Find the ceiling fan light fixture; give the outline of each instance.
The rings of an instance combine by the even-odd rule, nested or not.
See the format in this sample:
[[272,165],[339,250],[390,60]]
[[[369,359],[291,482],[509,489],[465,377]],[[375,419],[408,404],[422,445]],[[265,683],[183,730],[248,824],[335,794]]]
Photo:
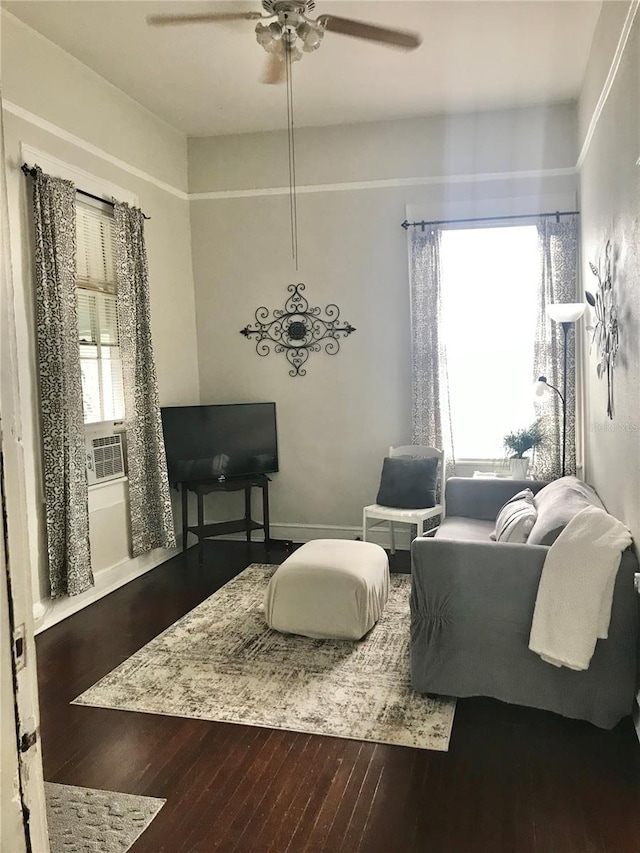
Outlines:
[[308,29],[305,31],[304,35],[300,33],[300,26],[298,29],[298,35],[300,35],[303,45],[303,51],[309,53],[315,51],[321,44],[324,33],[322,29],[307,25]]
[[404,31],[332,15],[321,15],[316,18],[308,17],[315,10],[315,0],[261,0],[265,15],[255,12],[214,12],[180,15],[157,15],[148,17],[147,22],[154,26],[180,24],[222,23],[243,20],[259,21],[255,27],[256,40],[269,55],[261,82],[270,85],[286,82],[287,98],[287,120],[292,256],[298,269],[298,227],[296,191],[296,173],[293,78],[292,63],[302,58],[303,52],[312,53],[320,47],[326,30],[337,34],[412,51],[422,43],[420,33]]
[[297,41],[297,34],[296,29],[292,27],[287,26],[282,29],[282,39],[289,47],[293,48]]
[[262,23],[258,23],[255,28],[256,40],[263,48],[269,52],[273,52],[273,47],[275,43],[279,42],[282,36],[282,29],[277,21],[267,25]]
[[279,60],[284,61],[286,56],[290,56],[291,62],[299,61],[303,54],[296,45],[291,46],[283,39],[274,39],[268,44],[263,46],[266,52],[271,55],[276,56]]
[[292,62],[297,61],[301,59],[303,55],[302,51],[294,44],[294,45],[287,48],[287,50],[290,55]]

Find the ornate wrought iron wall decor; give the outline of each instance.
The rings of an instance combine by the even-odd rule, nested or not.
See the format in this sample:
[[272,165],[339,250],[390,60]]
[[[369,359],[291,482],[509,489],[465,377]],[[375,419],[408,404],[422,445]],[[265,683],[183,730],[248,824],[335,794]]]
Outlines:
[[613,282],[611,256],[611,244],[609,240],[605,246],[604,261],[599,263],[597,268],[591,261],[589,264],[592,272],[598,280],[598,288],[595,295],[585,290],[586,300],[595,310],[595,324],[591,344],[596,346],[598,354],[597,372],[598,378],[606,378],[607,384],[607,414],[609,419],[613,419],[613,374],[619,343],[618,311],[613,288]]
[[291,294],[286,301],[283,309],[274,309],[270,311],[262,305],[255,312],[255,326],[248,325],[239,332],[247,338],[256,340],[256,352],[261,356],[267,356],[272,350],[277,353],[284,352],[291,367],[288,374],[293,377],[306,375],[305,364],[311,352],[323,351],[330,355],[336,355],[340,349],[339,338],[348,336],[357,329],[348,323],[340,323],[340,309],[334,304],[327,305],[323,317],[320,307],[310,308],[308,301],[302,293],[305,289],[305,284],[289,285],[287,289]]

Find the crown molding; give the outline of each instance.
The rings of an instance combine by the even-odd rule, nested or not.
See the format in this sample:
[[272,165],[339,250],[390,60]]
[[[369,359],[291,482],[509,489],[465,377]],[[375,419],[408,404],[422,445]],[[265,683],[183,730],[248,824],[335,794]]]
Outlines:
[[[428,176],[374,180],[297,186],[295,191],[299,194],[352,191],[433,185],[486,182],[513,179],[534,179],[552,177],[570,176],[577,174],[577,168],[572,166],[558,168],[485,173],[436,176]],[[228,190],[194,193],[190,193],[189,200],[195,201],[229,199],[253,197],[290,195],[289,186],[252,189]]]
[[138,109],[144,112],[154,121],[164,125],[167,130],[182,138],[186,142],[186,134],[163,117],[156,113],[99,73],[92,67],[21,19],[4,7],[0,1],[0,18],[8,18],[13,25],[29,33],[31,37],[47,45],[49,49],[64,55],[68,60],[79,66],[92,76],[99,80],[100,84],[111,88],[118,96],[126,99]]
[[112,155],[100,148],[29,111],[9,101],[3,101],[3,110],[13,115],[90,154],[99,158],[125,172],[157,187],[185,201],[190,200],[187,193],[124,161]]
[[622,28],[610,67],[601,92],[593,112],[576,165],[578,171],[582,168],[590,147],[596,128],[609,96],[617,75],[638,9],[640,5],[640,0],[631,0],[625,21]]

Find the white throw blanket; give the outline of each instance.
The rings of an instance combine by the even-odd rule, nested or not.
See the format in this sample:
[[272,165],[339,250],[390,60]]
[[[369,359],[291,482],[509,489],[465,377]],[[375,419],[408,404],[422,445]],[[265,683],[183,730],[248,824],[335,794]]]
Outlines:
[[626,526],[600,508],[589,506],[576,514],[549,549],[542,571],[535,606],[529,644],[529,648],[549,663],[577,670],[588,669],[598,638],[607,639],[615,581],[623,550],[631,544],[631,536]]

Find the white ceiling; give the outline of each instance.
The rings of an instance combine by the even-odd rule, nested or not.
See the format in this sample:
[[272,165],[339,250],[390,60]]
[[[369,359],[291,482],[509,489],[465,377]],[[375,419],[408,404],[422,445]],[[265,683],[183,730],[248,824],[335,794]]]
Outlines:
[[[293,66],[297,126],[310,126],[394,119],[446,112],[534,105],[572,100],[578,96],[601,3],[593,0],[498,0],[494,2],[459,0],[357,0],[350,2],[317,0],[316,13],[330,13],[420,32],[424,41],[418,50],[408,53],[328,32],[320,48]],[[255,40],[252,21],[152,29],[145,24],[147,14],[261,10],[259,2],[147,2],[124,0],[85,2],[24,0],[2,4],[7,10],[57,44],[159,116],[192,137],[274,129],[286,127],[285,89],[259,83],[265,54]]]

